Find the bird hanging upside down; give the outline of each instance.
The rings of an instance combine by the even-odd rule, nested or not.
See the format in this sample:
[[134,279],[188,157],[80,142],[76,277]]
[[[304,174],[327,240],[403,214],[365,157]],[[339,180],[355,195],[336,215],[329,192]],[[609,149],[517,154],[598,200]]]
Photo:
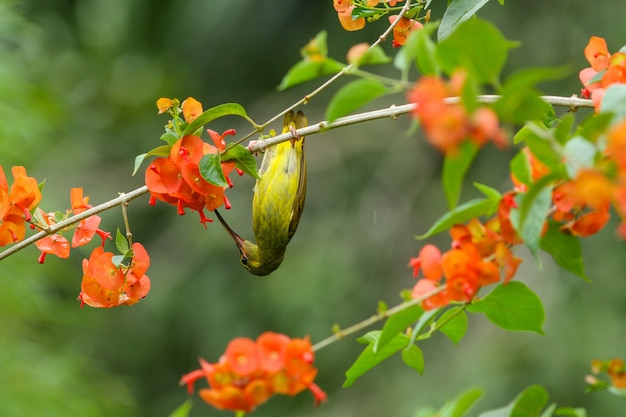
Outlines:
[[[260,179],[256,181],[252,206],[252,226],[256,243],[243,239],[228,225],[219,213],[215,211],[220,222],[233,238],[241,254],[241,263],[252,274],[261,276],[268,275],[279,267],[283,260],[287,245],[295,233],[303,210],[306,192],[306,167],[304,151],[304,137],[294,137],[292,140],[267,148],[259,170]],[[284,115],[283,134],[307,126],[307,118],[302,111],[294,112],[290,111]]]

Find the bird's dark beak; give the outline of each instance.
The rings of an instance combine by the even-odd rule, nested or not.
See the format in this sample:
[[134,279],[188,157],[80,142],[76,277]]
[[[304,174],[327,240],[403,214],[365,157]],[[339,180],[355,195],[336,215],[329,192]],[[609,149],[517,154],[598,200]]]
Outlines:
[[242,255],[247,256],[245,252],[243,247],[244,239],[235,232],[223,218],[217,210],[214,210],[215,214],[222,225],[229,234],[233,239]]

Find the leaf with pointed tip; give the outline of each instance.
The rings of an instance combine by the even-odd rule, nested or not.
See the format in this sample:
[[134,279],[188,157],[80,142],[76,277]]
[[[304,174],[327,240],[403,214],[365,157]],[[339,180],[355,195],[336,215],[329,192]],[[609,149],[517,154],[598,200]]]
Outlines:
[[235,161],[235,166],[240,169],[246,174],[252,176],[253,178],[260,179],[257,170],[256,161],[254,157],[247,148],[239,144],[233,146],[229,146],[226,152],[221,155],[221,162]]
[[500,284],[490,293],[482,299],[468,306],[466,311],[475,312],[480,312],[486,315],[487,318],[495,324],[504,329],[514,331],[532,331],[543,335],[542,325],[545,319],[545,313],[541,301],[537,295],[524,284],[520,282],[513,281],[506,284]]
[[219,154],[205,154],[200,161],[198,166],[200,174],[205,180],[211,184],[221,187],[228,187],[228,184],[223,173]]
[[182,136],[194,134],[195,133],[208,123],[219,118],[230,115],[234,115],[242,117],[255,126],[256,125],[248,116],[243,106],[237,103],[226,103],[211,108],[205,111],[190,123],[183,131]]

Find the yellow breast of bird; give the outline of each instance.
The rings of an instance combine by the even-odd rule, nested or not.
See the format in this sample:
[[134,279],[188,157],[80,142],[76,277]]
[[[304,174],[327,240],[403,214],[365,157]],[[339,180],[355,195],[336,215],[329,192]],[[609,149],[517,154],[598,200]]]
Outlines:
[[284,250],[290,238],[289,234],[290,226],[294,212],[294,203],[303,190],[299,190],[302,185],[301,176],[304,168],[303,149],[303,139],[293,142],[287,141],[266,150],[259,172],[261,179],[257,180],[254,191],[252,216],[253,230],[260,251],[271,252]]

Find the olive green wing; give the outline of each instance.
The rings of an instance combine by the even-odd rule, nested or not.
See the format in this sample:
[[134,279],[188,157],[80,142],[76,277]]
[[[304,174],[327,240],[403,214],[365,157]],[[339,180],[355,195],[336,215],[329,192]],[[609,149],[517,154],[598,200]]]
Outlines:
[[[294,145],[299,155],[300,160],[299,162],[300,170],[296,195],[294,200],[291,218],[288,231],[288,241],[292,238],[296,231],[304,207],[306,196],[306,162],[304,148],[304,137],[299,137]],[[295,117],[295,123],[296,130],[308,126],[308,120],[306,116],[302,111],[299,111]]]

